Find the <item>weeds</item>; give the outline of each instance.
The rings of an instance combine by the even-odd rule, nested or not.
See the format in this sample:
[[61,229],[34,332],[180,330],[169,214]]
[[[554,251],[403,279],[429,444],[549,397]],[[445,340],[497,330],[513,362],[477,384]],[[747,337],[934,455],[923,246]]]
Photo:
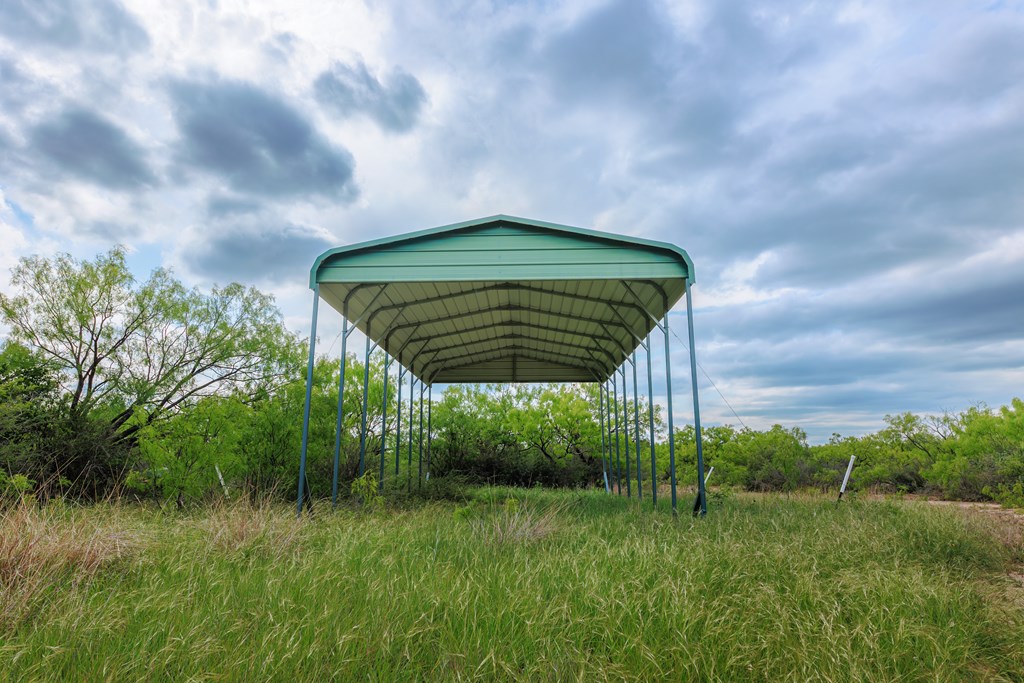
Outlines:
[[377,477],[372,471],[367,471],[361,476],[352,481],[351,492],[353,498],[360,502],[365,511],[375,511],[383,509],[384,503],[384,498],[379,489]]
[[549,506],[543,510],[535,510],[533,506],[521,504],[518,499],[509,496],[497,510],[493,509],[482,515],[469,518],[470,529],[487,545],[498,546],[527,543],[545,538],[558,529],[558,506]]
[[[837,508],[832,497],[730,495],[702,519],[672,518],[666,500],[659,512],[604,493],[505,489],[467,491],[464,504],[431,501],[367,514],[355,507],[296,521],[292,506],[240,502],[183,514],[123,507],[58,510],[12,509],[2,524],[5,585],[23,592],[32,575],[50,577],[0,636],[0,677],[15,680],[456,680],[959,681],[1024,679],[1024,625],[1015,578],[1020,539],[962,511],[912,502],[850,501]],[[56,554],[74,542],[80,551]]]
[[138,540],[136,533],[110,525],[91,524],[69,517],[59,504],[43,509],[29,502],[18,502],[0,511],[0,632],[16,626],[45,594],[68,585],[77,586],[92,579],[101,570],[124,558],[137,548]]
[[220,550],[236,552],[259,548],[275,553],[286,553],[296,548],[300,539],[302,524],[290,509],[285,509],[266,498],[254,501],[244,496],[229,502],[221,500],[211,505],[209,509],[200,519],[198,526],[204,531],[211,546]]

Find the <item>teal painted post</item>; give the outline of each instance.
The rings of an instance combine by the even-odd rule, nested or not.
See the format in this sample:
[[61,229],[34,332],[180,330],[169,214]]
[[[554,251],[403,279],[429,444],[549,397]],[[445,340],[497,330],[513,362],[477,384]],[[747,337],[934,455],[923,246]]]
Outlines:
[[310,340],[304,412],[303,421],[297,501],[297,516],[301,517],[305,490],[306,469],[312,384],[315,359],[315,349],[319,294],[319,283],[313,287],[313,303]]
[[382,492],[384,483],[386,444],[387,418],[387,408],[389,381],[388,372],[390,364],[390,355],[385,351],[383,378],[384,385],[383,390],[381,438],[379,472],[378,490]]
[[652,361],[651,354],[651,338],[649,334],[647,338],[646,352],[648,387],[648,400],[650,449],[651,465],[652,507],[656,508],[657,502],[657,470],[655,440],[655,423],[653,393]]
[[413,443],[413,434],[414,396],[415,376],[410,368],[409,409],[408,434],[407,471],[407,489],[410,494],[411,492],[412,459]]
[[401,439],[402,391],[403,368],[399,362],[399,368],[397,386],[396,427],[395,469],[395,477],[397,482],[400,471],[400,451]]
[[604,391],[603,384],[598,384],[599,396],[599,423],[601,435],[601,457],[604,485],[606,493],[610,493],[608,471],[606,457],[607,455],[605,433],[605,428]]
[[617,379],[615,373],[613,371],[612,378],[612,392],[613,410],[615,421],[615,441],[616,459],[615,476],[618,495],[622,496],[621,473],[620,430],[619,425],[618,398],[616,383]]
[[696,357],[693,318],[693,308],[690,284],[688,277],[684,282],[687,305],[687,316],[692,390],[696,444],[698,493],[698,499],[696,507],[700,509],[698,513],[701,517],[706,515],[707,510],[706,491],[704,479],[704,465],[703,458],[701,425],[700,421]]
[[605,400],[606,409],[605,416],[606,429],[608,442],[607,452],[609,477],[611,481],[611,488],[615,489],[615,479],[612,461],[613,435],[612,431],[611,396],[607,379],[604,384]]
[[334,451],[332,486],[332,509],[336,509],[338,494],[338,488],[340,464],[341,435],[342,431],[344,390],[347,355],[348,321],[346,304],[343,314],[341,357],[339,365],[339,382]]
[[369,330],[368,328],[366,338],[364,361],[364,377],[363,388],[362,415],[360,437],[359,476],[362,477],[365,472],[366,428],[367,430],[368,396],[369,371],[370,361],[370,343]]
[[423,414],[424,412],[423,397],[425,386],[421,379],[419,395],[418,448],[418,489],[422,489],[423,469]]
[[629,423],[628,414],[628,389],[625,363],[619,367],[622,379],[622,415],[623,439],[625,447],[625,476],[627,492],[627,498],[631,498],[631,476]]
[[635,428],[634,432],[635,442],[636,472],[637,482],[637,493],[638,499],[642,499],[641,452],[641,441],[639,416],[638,388],[636,363],[637,359],[635,349],[632,355],[633,383],[634,422]]
[[429,481],[430,476],[431,454],[431,448],[432,430],[431,426],[432,412],[432,385],[429,385],[427,393],[428,397],[427,402],[427,447],[426,470],[426,480]]
[[674,445],[674,432],[671,378],[672,374],[669,338],[669,315],[666,311],[662,327],[664,333],[665,347],[666,379],[668,436],[669,444],[670,466],[671,498],[671,504],[673,515],[677,515],[677,486]]

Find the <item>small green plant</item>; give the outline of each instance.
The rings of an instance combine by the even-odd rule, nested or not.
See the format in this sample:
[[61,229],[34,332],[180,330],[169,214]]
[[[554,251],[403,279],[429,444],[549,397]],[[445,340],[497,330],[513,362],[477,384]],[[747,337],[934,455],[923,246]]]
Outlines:
[[32,492],[35,486],[36,482],[23,474],[7,475],[0,472],[0,498],[6,498],[28,503],[34,502],[35,498]]
[[707,490],[707,499],[709,504],[713,506],[720,506],[735,495],[732,487],[726,484],[724,484]]
[[31,492],[36,483],[35,481],[30,479],[25,474],[16,474],[9,477],[4,476],[4,480],[0,481],[4,486],[6,490],[19,495],[24,495]]
[[377,479],[373,472],[367,471],[364,475],[354,480],[351,486],[351,493],[353,497],[361,501],[366,510],[371,511],[383,509],[384,503],[384,497],[379,491]]
[[125,487],[131,490],[141,493],[147,493],[151,488],[151,482],[143,473],[136,470],[132,470],[126,475],[124,482]]

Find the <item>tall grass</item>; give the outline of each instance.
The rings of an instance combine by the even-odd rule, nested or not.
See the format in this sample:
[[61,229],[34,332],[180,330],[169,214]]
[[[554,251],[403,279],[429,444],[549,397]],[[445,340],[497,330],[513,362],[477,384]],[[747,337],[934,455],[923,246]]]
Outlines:
[[[75,587],[94,578],[99,572],[131,554],[138,545],[137,533],[123,524],[97,525],[98,515],[73,519],[62,506],[56,505],[40,510],[29,498],[0,507],[0,633],[12,630],[50,593],[59,593],[67,586]],[[114,513],[110,522],[118,517]]]
[[[0,675],[13,679],[242,680],[753,680],[758,681],[1021,680],[1024,676],[1024,621],[1008,574],[1024,557],[1019,543],[984,520],[922,504],[856,501],[838,507],[823,498],[728,498],[701,521],[649,511],[605,494],[490,489],[461,504],[439,502],[374,512],[348,509],[297,522],[290,508],[241,504],[180,515],[140,509],[88,509],[66,512],[63,523],[117,538],[124,532],[136,540],[130,555],[107,564],[65,565],[65,577],[84,571],[90,580],[52,586],[31,613],[0,628]],[[0,538],[11,534],[5,517]]]

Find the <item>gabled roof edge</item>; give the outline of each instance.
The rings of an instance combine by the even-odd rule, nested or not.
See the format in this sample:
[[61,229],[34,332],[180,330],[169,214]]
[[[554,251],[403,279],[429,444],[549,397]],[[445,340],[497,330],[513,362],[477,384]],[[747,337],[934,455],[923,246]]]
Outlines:
[[543,228],[576,235],[664,250],[679,256],[686,264],[689,283],[695,282],[693,262],[686,251],[671,243],[632,237],[590,229],[522,218],[503,214],[492,216],[395,235],[333,248],[324,252],[315,260],[310,272],[310,289],[315,287],[317,273],[322,264],[331,257],[339,254],[356,252],[386,245],[399,243],[504,221],[531,227]]

